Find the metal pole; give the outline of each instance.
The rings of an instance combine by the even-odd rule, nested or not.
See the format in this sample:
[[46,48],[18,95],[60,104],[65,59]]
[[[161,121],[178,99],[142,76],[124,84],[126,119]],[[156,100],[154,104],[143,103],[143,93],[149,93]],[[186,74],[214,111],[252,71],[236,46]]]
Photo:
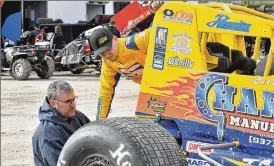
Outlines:
[[217,149],[229,147],[235,146],[239,146],[239,141],[235,141],[231,143],[217,144],[215,144],[205,145],[198,148],[198,155],[205,160],[209,162],[215,166],[225,166],[212,159],[206,155],[202,152],[203,150],[212,149]]
[[21,23],[21,33],[25,32],[24,31],[24,16],[25,18],[24,9],[24,1],[21,1],[21,20],[22,18]]

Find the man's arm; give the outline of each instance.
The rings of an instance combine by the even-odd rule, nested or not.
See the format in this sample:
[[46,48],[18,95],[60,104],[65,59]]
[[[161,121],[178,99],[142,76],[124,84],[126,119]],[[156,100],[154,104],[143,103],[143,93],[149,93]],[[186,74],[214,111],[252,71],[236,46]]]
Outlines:
[[58,159],[62,149],[64,145],[64,143],[60,140],[53,140],[49,141],[46,141],[43,145],[41,149],[41,154],[44,165],[45,166],[56,166],[57,164]]
[[121,38],[120,32],[116,29],[117,37],[120,38]]
[[156,13],[156,11],[166,2],[162,1],[155,1],[151,2],[151,4],[149,6],[149,8],[152,13]]
[[27,40],[27,44],[30,45],[32,42],[34,34],[35,33],[31,32],[30,33],[28,36]]
[[149,40],[150,38],[150,34],[151,28],[147,28],[149,29],[146,29],[142,32],[140,32],[128,38],[130,39],[127,40],[132,40],[131,37],[134,37],[134,41],[136,44],[139,50],[140,50],[144,53],[146,54],[148,49]]
[[[134,41],[136,42],[139,49],[142,50],[143,53],[147,53],[148,46],[150,37],[150,34],[151,28],[148,28],[146,29],[142,32],[140,32],[135,35],[134,36]],[[166,2],[162,1],[154,1],[150,4],[149,9],[154,13]],[[134,28],[137,30],[138,30],[138,28]],[[131,32],[132,31],[128,32],[131,33]],[[130,35],[129,33],[128,35]]]
[[111,107],[112,100],[114,96],[115,92],[115,88],[120,78],[120,74],[117,72],[103,60],[102,61],[102,66],[100,80],[100,89],[98,102],[97,109],[97,114],[96,119],[99,120],[107,118]]

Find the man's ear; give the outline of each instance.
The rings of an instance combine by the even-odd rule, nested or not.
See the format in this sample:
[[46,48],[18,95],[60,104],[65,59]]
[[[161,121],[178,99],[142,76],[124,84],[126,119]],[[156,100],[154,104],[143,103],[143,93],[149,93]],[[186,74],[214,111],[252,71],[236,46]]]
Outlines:
[[117,44],[118,42],[118,37],[114,35],[113,34],[112,45],[112,46]]
[[52,99],[51,100],[50,98],[49,103],[53,108],[56,108],[56,102]]

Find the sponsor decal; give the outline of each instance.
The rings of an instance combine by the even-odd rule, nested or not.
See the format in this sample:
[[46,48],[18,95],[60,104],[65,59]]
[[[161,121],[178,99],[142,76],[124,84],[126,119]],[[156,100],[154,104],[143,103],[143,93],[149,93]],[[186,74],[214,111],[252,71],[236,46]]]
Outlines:
[[177,55],[176,57],[172,57],[168,59],[168,65],[174,67],[181,67],[188,68],[192,68],[194,64],[195,63],[190,60],[191,59],[185,58],[182,60],[179,59]]
[[144,67],[140,64],[137,62],[135,63],[131,66],[126,69],[124,68],[119,68],[120,72],[122,73],[133,80],[133,81],[138,82],[140,82],[142,78]]
[[[206,145],[210,145],[206,143],[204,143],[191,141],[187,141],[186,147],[186,151],[194,153],[198,153],[197,151],[199,147]],[[206,149],[208,150],[203,150],[202,152],[207,155],[208,155],[214,152],[214,149]]]
[[256,79],[258,80],[255,80],[254,84],[257,85],[274,85],[274,81],[268,80],[264,80],[260,78]]
[[[260,134],[273,135],[274,131],[274,124],[273,120],[274,116],[274,93],[266,90],[262,91],[259,96],[262,102],[262,107],[260,110],[257,106],[258,97],[256,93],[255,89],[242,87],[241,88],[237,88],[228,84],[229,80],[226,75],[212,74],[208,74],[200,79],[196,87],[196,96],[195,98],[198,110],[203,117],[208,120],[214,122],[218,122],[217,133],[220,140],[224,135],[225,127],[229,126],[228,127],[243,131],[248,131],[253,133]],[[208,94],[210,90],[215,90],[215,96],[212,103],[212,107],[213,108],[209,107]],[[239,95],[241,97],[237,100],[238,104],[234,104],[235,102],[235,95]]]
[[216,16],[216,20],[209,22],[206,24],[208,27],[215,27],[220,29],[231,30],[243,32],[249,32],[250,30],[251,24],[249,24],[245,22],[242,21],[238,22],[233,22],[229,21],[230,17],[222,14],[217,14]]
[[158,30],[157,33],[155,44],[156,42],[158,47],[162,47],[166,45],[167,39],[167,29],[163,28],[158,28],[160,29],[156,29]]
[[208,161],[195,159],[191,158],[187,158],[187,160],[188,166],[210,166],[210,163]]
[[192,24],[193,18],[194,18],[194,14],[183,11],[184,10],[174,12],[174,11],[169,9],[165,9],[163,12],[164,16],[164,18],[166,21],[170,21],[175,22],[186,24]]
[[167,105],[167,103],[165,102],[163,102],[156,98],[151,97],[149,101],[148,102],[148,107],[146,108],[150,108],[152,109],[156,112],[164,112]]
[[154,69],[163,70],[164,66],[165,57],[166,51],[167,37],[168,33],[168,29],[163,27],[157,27],[156,31],[155,44],[154,49],[153,62],[152,66]]
[[172,35],[173,41],[173,43],[171,47],[171,51],[174,52],[186,54],[192,53],[192,50],[190,42],[192,41],[192,37],[185,33],[184,34],[180,33],[178,34],[174,34]]
[[257,144],[273,147],[274,149],[274,139],[272,138],[273,139],[269,138],[264,138],[253,136],[249,136],[249,143]]

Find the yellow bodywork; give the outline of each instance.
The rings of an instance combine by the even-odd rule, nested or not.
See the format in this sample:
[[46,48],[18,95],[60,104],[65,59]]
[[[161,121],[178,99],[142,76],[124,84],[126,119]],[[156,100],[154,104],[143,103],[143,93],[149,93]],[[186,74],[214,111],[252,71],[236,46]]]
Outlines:
[[[221,43],[227,46],[231,49],[235,49],[240,51],[246,56],[244,36],[256,37],[253,58],[257,61],[259,54],[261,38],[269,38],[274,44],[273,28],[274,30],[274,17],[266,14],[249,9],[244,7],[224,4],[192,4],[181,2],[168,2],[161,7],[155,15],[151,33],[145,68],[142,80],[136,116],[151,118],[160,113],[163,118],[177,118],[195,121],[208,124],[214,124],[214,122],[206,120],[197,110],[197,105],[195,101],[197,95],[195,91],[197,84],[202,77],[208,74],[214,74],[225,75],[228,80],[226,85],[236,88],[236,91],[233,96],[233,103],[235,111],[225,111],[226,127],[238,130],[244,130],[251,133],[262,134],[269,136],[274,136],[274,129],[270,125],[266,131],[252,129],[244,125],[237,126],[231,125],[228,119],[232,116],[252,120],[259,120],[274,125],[273,112],[270,117],[261,116],[260,112],[264,107],[265,102],[263,95],[263,91],[274,92],[274,76],[269,75],[270,70],[273,58],[273,45],[271,46],[264,74],[264,76],[248,75],[243,75],[241,71],[237,70],[232,73],[222,73],[210,71],[218,66],[218,57],[210,55],[206,47],[206,42],[216,42]],[[237,112],[237,108],[242,100],[249,100],[243,99],[242,88],[254,90],[255,100],[255,106],[258,111],[259,115],[245,114]],[[212,112],[216,115],[220,115],[220,110],[214,109],[213,104],[216,99],[216,92],[214,88],[211,88],[207,96],[207,103]],[[252,96],[243,96],[245,97],[253,99]],[[162,39],[163,43],[157,45],[161,41]]]

